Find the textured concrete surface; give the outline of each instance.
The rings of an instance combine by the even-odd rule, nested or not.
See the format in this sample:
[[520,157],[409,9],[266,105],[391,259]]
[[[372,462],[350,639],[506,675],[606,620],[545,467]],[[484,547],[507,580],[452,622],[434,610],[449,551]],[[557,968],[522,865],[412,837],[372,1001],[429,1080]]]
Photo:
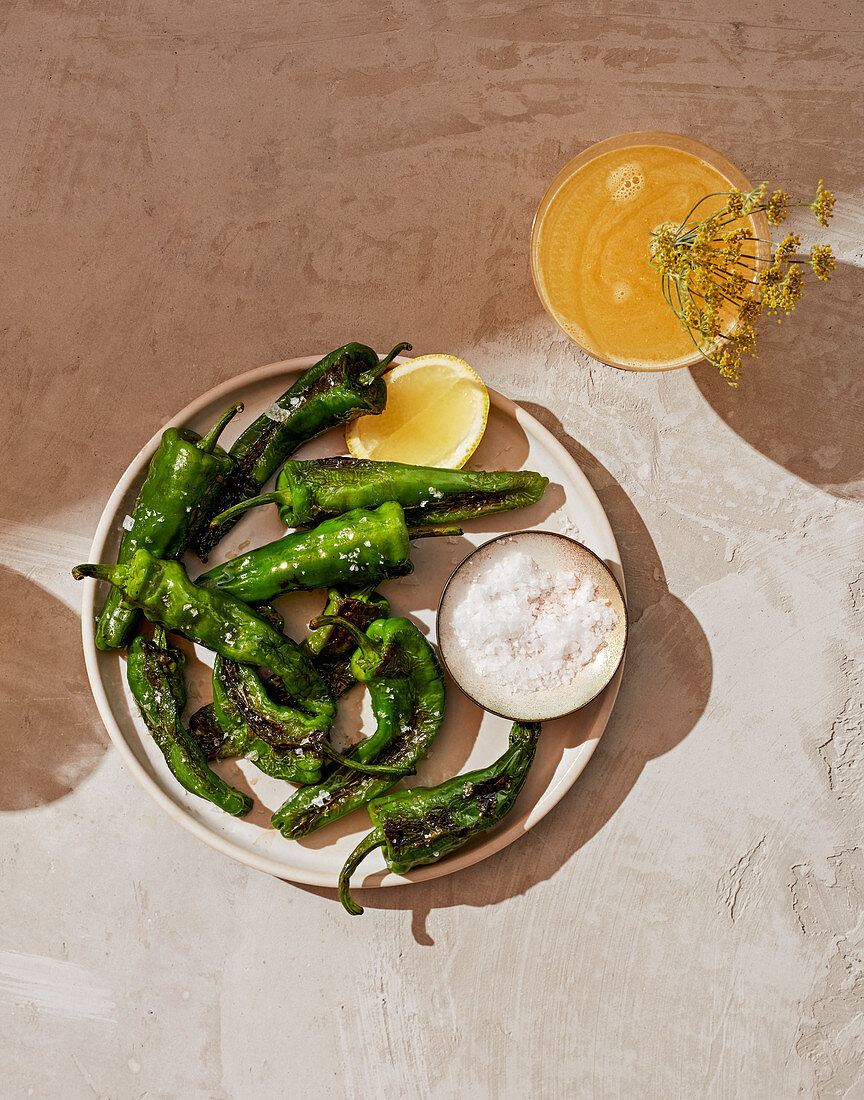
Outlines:
[[[862,683],[864,592],[862,312],[862,6],[825,0],[544,4],[453,2],[126,3],[9,0],[0,6],[0,302],[5,429],[2,437],[0,799],[0,1069],[3,1097],[280,1097],[747,1098],[864,1096],[864,892]],[[457,353],[546,423],[578,458],[603,499],[622,545],[634,621],[628,669],[612,722],[588,770],[556,810],[512,849],[451,879],[369,895],[366,917],[348,922],[328,892],[296,888],[230,862],[183,833],[135,786],[101,729],[79,655],[78,592],[66,570],[84,555],[106,496],[132,455],[161,423],[206,387],[252,366],[353,339]],[[540,311],[527,266],[530,219],[547,182],[571,155],[604,136],[648,126],[688,133],[718,147],[747,172],[808,196],[821,176],[838,190],[837,278],[764,340],[761,356],[736,394],[703,369],[655,377],[621,374],[580,357]]]

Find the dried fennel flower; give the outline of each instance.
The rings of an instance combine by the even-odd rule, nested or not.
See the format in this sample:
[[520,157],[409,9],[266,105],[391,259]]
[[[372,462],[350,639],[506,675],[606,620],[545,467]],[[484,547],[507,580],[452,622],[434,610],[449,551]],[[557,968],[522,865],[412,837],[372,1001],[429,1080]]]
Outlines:
[[832,215],[835,202],[835,196],[829,191],[823,189],[823,181],[820,180],[817,187],[816,197],[810,207],[819,222],[823,226],[827,226],[829,220]]
[[[797,258],[801,243],[797,234],[789,233],[772,249],[771,242],[756,239],[749,225],[732,227],[733,223],[764,211],[770,225],[779,225],[787,216],[790,206],[809,206],[819,223],[827,226],[836,200],[820,180],[813,203],[792,203],[788,194],[777,188],[766,201],[767,181],[747,194],[734,188],[725,194],[725,207],[704,219],[692,220],[701,199],[680,225],[667,223],[651,234],[651,263],[659,272],[664,296],[703,357],[713,363],[730,384],[737,387],[742,369],[742,356],[754,357],[757,343],[756,323],[762,315],[774,315],[779,322],[796,307],[804,288],[803,266],[808,265],[819,280],[828,281],[836,263],[831,249],[828,245],[813,245],[808,258]],[[758,245],[768,245],[768,258],[758,255]]]
[[781,190],[776,190],[771,197],[765,207],[766,215],[770,225],[778,225],[784,220],[787,215],[790,196]]
[[831,276],[830,272],[834,270],[836,263],[830,247],[813,245],[810,250],[810,264],[813,271],[820,280],[829,281]]

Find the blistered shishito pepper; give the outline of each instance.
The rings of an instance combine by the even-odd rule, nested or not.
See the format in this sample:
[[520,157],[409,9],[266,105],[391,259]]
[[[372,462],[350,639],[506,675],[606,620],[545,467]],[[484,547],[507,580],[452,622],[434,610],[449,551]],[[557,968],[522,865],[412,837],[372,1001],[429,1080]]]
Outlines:
[[231,787],[208,767],[204,754],[195,739],[182,725],[182,715],[187,696],[183,669],[185,658],[181,651],[167,644],[164,628],[156,627],[152,642],[138,635],[130,644],[127,659],[127,678],[130,689],[145,722],[173,774],[187,791],[211,802],[233,816],[244,816],[252,808],[252,800],[245,794]]
[[[292,701],[279,677],[271,677],[265,684],[251,669],[217,657],[213,669],[213,703],[201,708],[191,720],[190,727],[210,760],[245,755],[261,770],[272,777],[297,782],[312,782],[320,779],[322,747],[316,743],[314,754],[308,744],[300,746],[304,750],[301,758],[279,727],[284,718],[295,719],[290,709]],[[355,644],[350,634],[338,625],[327,623],[313,631],[301,645],[322,676],[335,699],[356,682],[347,667]],[[389,615],[389,603],[370,587],[353,592],[330,589],[325,611],[331,614],[340,614],[365,629],[375,618]],[[257,608],[257,613],[269,619],[275,612],[265,605]],[[269,728],[274,720],[278,724],[274,737]]]
[[206,561],[209,551],[233,525],[233,519],[211,526],[210,519],[236,503],[256,495],[281,464],[303,443],[338,425],[364,415],[382,413],[386,402],[386,387],[381,376],[400,352],[412,349],[410,344],[400,343],[381,361],[372,348],[358,343],[349,343],[331,353],[304,372],[300,378],[239,436],[230,450],[235,465],[206,521],[197,525],[190,545]]
[[228,663],[217,657],[214,666],[214,702],[201,707],[190,719],[189,730],[199,744],[207,760],[219,760],[245,756],[261,770],[274,778],[296,782],[296,770],[291,762],[287,760],[288,752],[275,749],[262,739],[255,736],[231,700],[221,681],[219,666]]
[[[334,698],[343,695],[355,682],[349,666],[351,657],[356,647],[356,643],[349,630],[334,622],[328,621],[313,630],[300,644],[320,673]],[[334,587],[328,590],[328,599],[321,617],[328,619],[336,616],[347,621],[362,632],[375,620],[389,617],[390,609],[388,601],[374,589],[374,584],[359,589]]]
[[[275,778],[297,783],[313,782],[320,778],[323,758],[324,735],[318,723],[299,710],[280,677],[272,675],[265,684],[254,668],[229,661],[217,655],[212,669],[213,703],[201,708],[190,720],[190,731],[199,742],[208,759],[223,759],[244,755],[261,770]],[[279,630],[282,626],[282,618],[274,608],[263,605],[256,608],[256,613]]]
[[329,516],[339,515],[356,508],[373,508],[389,500],[402,504],[408,524],[458,522],[530,505],[540,500],[549,479],[533,471],[468,471],[339,457],[286,462],[278,477],[275,491],[240,503],[216,519],[236,518],[246,510],[264,503],[277,503],[281,520],[289,527],[308,527]]
[[508,750],[491,765],[453,778],[433,787],[399,791],[377,799],[368,806],[374,828],[360,843],[345,863],[339,879],[340,900],[350,914],[359,915],[364,911],[350,896],[350,876],[369,852],[383,847],[386,866],[391,871],[402,875],[416,866],[435,862],[502,820],[512,807],[526,779],[535,754],[540,724],[515,722],[511,728]]
[[[190,720],[190,731],[208,759],[225,759],[243,756],[264,773],[274,778],[300,784],[317,782],[320,778],[323,758],[334,751],[313,729],[309,738],[285,736],[284,721],[292,722],[291,702],[278,679],[271,681],[264,699],[257,691],[251,698],[245,697],[245,686],[241,682],[239,698],[237,676],[250,670],[217,656],[213,667],[213,702],[201,708]],[[393,775],[394,769],[381,769],[388,775]],[[373,765],[366,770],[379,772]]]
[[335,711],[335,704],[321,677],[299,646],[240,600],[219,589],[204,589],[193,583],[180,563],[158,559],[145,549],[140,549],[124,565],[87,564],[76,567],[72,573],[78,579],[89,577],[108,581],[116,587],[153,622],[180,633],[225,658],[246,665],[267,667],[281,678],[291,695],[308,715],[315,718],[324,734],[328,733]]
[[254,670],[218,656],[214,662],[213,677],[214,716],[217,724],[227,736],[218,749],[218,757],[244,755],[262,771],[275,778],[295,783],[314,783],[320,779],[324,760],[323,750],[326,732],[312,724],[304,726],[303,717],[295,708],[287,694],[283,694],[281,703],[271,699]]
[[189,732],[199,746],[208,761],[233,758],[242,754],[247,739],[245,727],[235,739],[231,735],[231,731],[221,726],[216,719],[214,702],[201,706],[189,719]]
[[[151,461],[119,548],[118,562],[125,563],[142,546],[161,558],[178,558],[187,547],[190,531],[205,516],[209,515],[220,479],[226,476],[233,463],[226,453],[216,446],[219,435],[234,415],[244,407],[238,404],[227,410],[204,438],[187,428],[167,428]],[[141,612],[125,600],[119,590],[112,588],[98,617],[96,628],[96,644],[99,649],[108,650],[125,646],[134,635]]]
[[[394,502],[388,502],[371,511],[359,509],[325,521],[312,530],[294,533],[238,556],[202,574],[196,582],[208,589],[220,589],[250,603],[262,603],[289,591],[316,589],[342,583],[357,585],[375,584],[384,579],[408,574],[412,571],[410,539],[414,533],[406,524],[401,506]],[[436,527],[422,530],[418,535],[460,534],[459,527]]]
[[[428,751],[444,720],[445,690],[440,667],[433,650],[416,626],[407,619],[398,617],[373,621],[364,634],[343,623],[359,644],[350,662],[351,675],[368,687],[377,724],[375,732],[348,752],[341,767],[316,784],[299,790],[272,816],[272,824],[287,837],[302,837],[380,796],[397,783],[399,774],[408,774]],[[356,766],[371,764],[393,772],[389,777],[374,777],[357,773]]]

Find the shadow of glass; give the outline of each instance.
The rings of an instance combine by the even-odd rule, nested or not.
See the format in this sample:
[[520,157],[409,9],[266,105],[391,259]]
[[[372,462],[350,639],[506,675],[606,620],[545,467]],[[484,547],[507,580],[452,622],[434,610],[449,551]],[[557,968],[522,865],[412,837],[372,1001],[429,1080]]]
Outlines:
[[[519,841],[516,847],[453,875],[413,885],[356,892],[359,900],[371,909],[412,910],[412,931],[418,944],[433,945],[425,920],[432,909],[460,906],[486,906],[523,893],[550,877],[609,821],[633,788],[647,763],[677,746],[696,725],[708,702],[712,680],[712,660],[708,641],[693,613],[668,590],[661,562],[650,535],[633,503],[610,473],[593,456],[567,434],[559,421],[542,406],[523,403],[523,407],[544,424],[582,467],[602,502],[618,539],[627,585],[631,630],[622,685],[613,713],[598,747],[571,794]],[[330,899],[336,896],[333,890],[304,886],[308,890]]]
[[864,312],[862,308],[864,270],[848,265],[839,265],[829,286],[813,288],[813,300],[802,303],[801,316],[793,316],[787,324],[777,325],[766,319],[760,330],[759,358],[746,362],[746,372],[738,390],[731,389],[707,362],[690,370],[696,384],[716,413],[738,434],[767,457],[799,477],[839,498],[864,498],[864,436],[860,425],[864,394],[864,377],[860,371],[858,350],[864,340]]
[[77,616],[56,598],[22,575],[0,566],[0,605],[4,610],[4,629],[0,638],[0,697],[4,701],[0,728],[0,811],[16,811],[41,806],[69,794],[95,767],[109,745],[87,681],[79,639],[80,626]]

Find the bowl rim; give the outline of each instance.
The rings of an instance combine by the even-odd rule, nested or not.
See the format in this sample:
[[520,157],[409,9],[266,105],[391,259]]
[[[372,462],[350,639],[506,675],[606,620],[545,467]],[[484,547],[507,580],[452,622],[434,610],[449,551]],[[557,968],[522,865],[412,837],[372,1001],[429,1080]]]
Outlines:
[[[596,699],[611,683],[622,664],[629,640],[630,622],[626,599],[621,585],[611,569],[602,558],[582,542],[560,532],[539,529],[522,529],[517,531],[502,533],[479,545],[457,564],[450,574],[443,587],[436,611],[436,628],[437,648],[442,665],[458,688],[473,702],[489,713],[511,721],[538,722],[554,721],[577,713]],[[620,597],[624,620],[624,636],[619,656],[605,681],[587,698],[577,706],[555,714],[536,719],[519,719],[490,707],[476,699],[461,683],[446,660],[441,633],[441,610],[451,585],[457,573],[477,554],[497,542],[522,536],[529,535],[561,539],[584,551],[597,562],[602,570],[611,580]]]

